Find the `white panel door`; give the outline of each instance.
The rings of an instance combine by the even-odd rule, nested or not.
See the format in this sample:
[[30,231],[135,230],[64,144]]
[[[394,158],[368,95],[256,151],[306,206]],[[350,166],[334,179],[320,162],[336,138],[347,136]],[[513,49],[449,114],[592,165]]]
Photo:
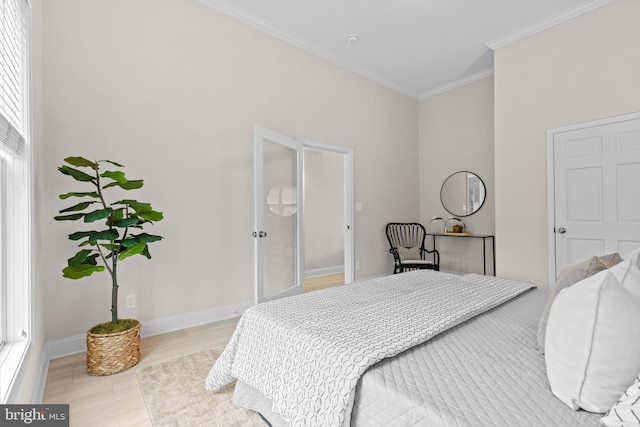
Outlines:
[[553,139],[554,165],[555,245],[555,276],[565,267],[593,256],[614,252],[626,253],[640,245],[640,146],[640,119],[634,119],[554,133]]
[[254,260],[255,304],[269,300],[299,294],[303,289],[303,247],[302,243],[303,195],[303,152],[302,143],[267,129],[256,126],[254,132],[254,199],[255,206],[254,219]]

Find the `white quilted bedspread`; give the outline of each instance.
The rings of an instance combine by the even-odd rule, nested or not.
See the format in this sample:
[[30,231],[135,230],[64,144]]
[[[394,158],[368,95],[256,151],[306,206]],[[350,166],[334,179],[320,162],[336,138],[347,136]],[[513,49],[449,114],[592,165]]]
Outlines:
[[381,360],[398,354],[462,322],[502,303],[533,287],[530,283],[477,275],[461,276],[427,270],[421,270],[359,282],[344,286],[278,300],[254,306],[244,312],[227,347],[212,368],[206,380],[207,389],[216,390],[238,378],[258,390],[273,401],[273,411],[289,421],[291,426],[348,426],[357,382],[367,368]]

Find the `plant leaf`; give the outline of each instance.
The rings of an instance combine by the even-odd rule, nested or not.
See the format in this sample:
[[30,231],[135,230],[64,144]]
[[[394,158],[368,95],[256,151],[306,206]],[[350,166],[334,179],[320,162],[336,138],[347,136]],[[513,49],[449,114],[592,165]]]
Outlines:
[[124,219],[124,214],[125,212],[124,208],[117,208],[119,209],[114,209],[111,215],[110,216],[109,220],[111,224],[115,223]]
[[80,213],[76,214],[75,214],[56,216],[55,215],[54,220],[60,221],[73,220],[77,220],[83,217],[86,214]]
[[135,246],[135,245],[140,243],[137,239],[136,240],[134,235],[133,237],[129,237],[125,239],[120,242],[120,245],[125,248],[129,248]]
[[125,176],[125,173],[121,171],[106,171],[100,175],[102,177],[109,178],[119,183],[123,183],[127,182],[127,180]]
[[155,222],[160,221],[163,219],[163,213],[161,212],[151,210],[149,211],[137,212],[137,215],[141,218],[147,221]]
[[107,218],[113,211],[113,209],[109,207],[110,208],[102,209],[98,210],[85,214],[84,222],[87,223],[94,222],[103,219]]
[[114,229],[111,229],[98,232],[93,232],[93,234],[89,236],[89,243],[95,243],[99,240],[103,240],[112,241],[116,240],[119,236],[118,231]]
[[151,235],[146,233],[142,233],[140,234],[135,236],[136,239],[141,242],[149,243],[161,240],[164,237],[157,235]]
[[121,246],[128,248],[132,247],[141,243],[151,243],[163,239],[163,237],[156,235],[151,235],[146,233],[142,233],[138,235],[131,235],[121,242]]
[[79,170],[63,165],[57,169],[63,174],[71,176],[78,181],[85,182],[93,182],[95,178],[94,177],[83,172]]
[[85,237],[87,237],[91,235],[92,233],[96,233],[93,231],[86,231],[81,232],[75,232],[69,235],[68,238],[71,240],[79,240]]
[[125,183],[120,183],[119,186],[125,190],[139,189],[139,188],[143,187],[144,181],[142,180],[129,180]]
[[140,220],[137,218],[127,218],[116,222],[113,222],[112,225],[116,227],[125,228],[130,227],[137,224]]
[[100,232],[94,231],[88,231],[76,232],[69,235],[68,238],[75,241],[88,237],[89,239],[87,243],[91,244],[95,244],[99,240],[103,240],[112,241],[116,240],[119,236],[118,230],[113,229],[101,231]]
[[68,266],[63,269],[63,277],[73,279],[77,279],[89,276],[95,272],[99,272],[104,271],[105,267],[101,266],[85,264],[81,264],[76,266]]
[[83,157],[68,157],[63,160],[68,163],[74,166],[79,167],[90,167],[94,170],[98,168],[98,164],[87,159]]
[[144,250],[146,246],[146,243],[142,242],[130,247],[129,247],[118,255],[118,260],[122,260],[134,255],[141,254]]
[[75,205],[71,207],[64,209],[58,212],[61,213],[68,212],[79,211],[83,210],[92,204],[96,203],[95,201],[92,201],[88,202],[82,202]]
[[135,211],[138,216],[144,220],[149,221],[159,221],[163,219],[163,215],[162,212],[154,211],[152,208],[150,203],[139,202],[135,200],[129,200],[125,199],[115,203],[116,204],[125,204],[131,207]]
[[106,162],[116,166],[119,167],[124,167],[124,165],[118,163],[110,160],[99,160],[98,163]]
[[99,198],[100,197],[98,193],[96,192],[69,192],[71,193],[67,193],[59,195],[59,198],[64,200],[70,197],[82,197],[87,196],[95,198]]
[[105,185],[103,188],[108,188],[116,186],[118,186],[125,190],[131,190],[141,188],[143,185],[143,180],[129,180],[131,181],[121,182],[115,182],[115,181]]
[[86,260],[88,255],[93,251],[91,250],[85,250],[87,249],[79,251],[74,257],[68,259],[68,265],[73,267],[77,266],[81,264]]
[[124,199],[114,203],[115,204],[122,204],[127,205],[134,209],[135,210],[141,209],[143,210],[148,209],[146,210],[151,209],[151,205],[150,203],[140,202],[136,200],[128,199]]
[[92,266],[97,266],[97,259],[99,255],[100,254],[94,254],[92,255],[87,257],[85,264],[94,265]]
[[76,267],[82,264],[85,264],[95,266],[97,265],[97,260],[98,254],[88,255],[94,252],[91,250],[82,250],[73,257],[68,260],[68,265],[72,267]]

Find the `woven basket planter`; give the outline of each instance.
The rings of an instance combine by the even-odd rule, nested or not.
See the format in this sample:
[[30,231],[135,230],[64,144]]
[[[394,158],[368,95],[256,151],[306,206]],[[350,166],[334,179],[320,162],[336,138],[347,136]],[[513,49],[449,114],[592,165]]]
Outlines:
[[111,334],[94,334],[87,331],[87,367],[89,375],[102,376],[115,374],[126,370],[136,365],[141,358],[140,347],[141,340],[140,336],[141,324],[138,322],[136,326],[125,331]]

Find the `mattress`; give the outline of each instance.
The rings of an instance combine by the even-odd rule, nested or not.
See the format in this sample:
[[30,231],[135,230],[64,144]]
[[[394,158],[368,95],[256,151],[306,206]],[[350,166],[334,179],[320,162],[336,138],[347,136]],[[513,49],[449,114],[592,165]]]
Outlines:
[[348,427],[358,381],[365,371],[379,361],[407,350],[468,319],[507,301],[533,287],[530,283],[474,274],[461,276],[428,270],[419,270],[367,280],[345,286],[323,290],[255,305],[244,312],[227,346],[212,367],[205,382],[207,389],[215,391],[236,379],[251,385],[273,401],[273,411],[299,427]]
[[[576,427],[597,426],[602,415],[571,410],[552,395],[546,376],[544,357],[538,354],[536,344],[537,322],[547,297],[547,291],[534,289],[506,303],[436,336],[429,341],[388,359],[383,360],[367,370],[357,384],[350,426],[382,427],[441,426],[529,426],[533,427],[548,426]],[[269,411],[271,403],[248,385],[238,382],[233,402],[238,406],[258,410],[274,427],[287,425],[279,417]]]

